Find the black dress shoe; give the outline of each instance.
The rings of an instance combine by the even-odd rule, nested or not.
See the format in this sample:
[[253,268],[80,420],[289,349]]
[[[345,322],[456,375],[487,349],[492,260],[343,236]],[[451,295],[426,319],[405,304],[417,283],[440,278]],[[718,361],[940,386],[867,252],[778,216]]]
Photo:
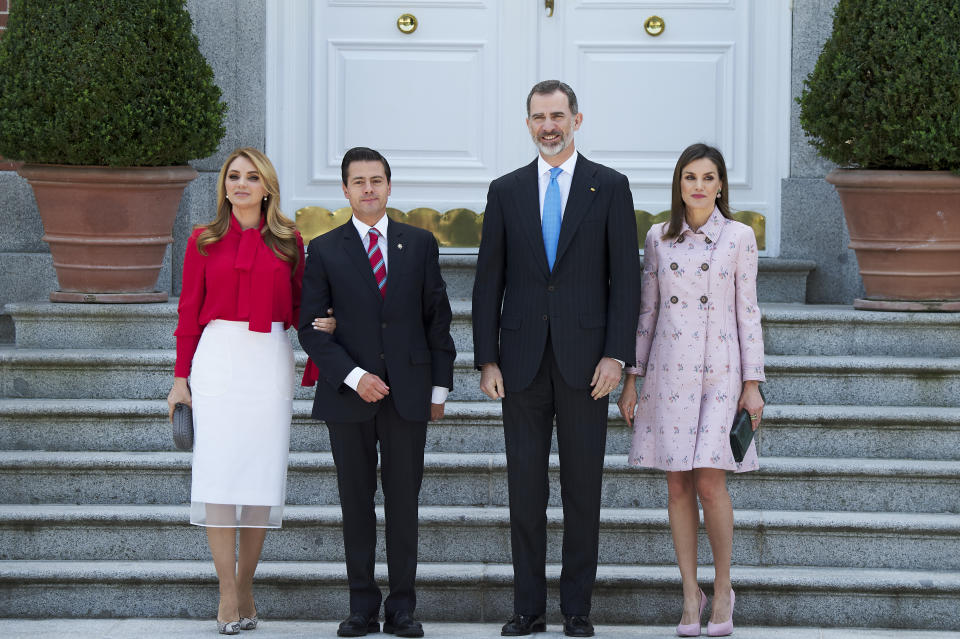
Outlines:
[[592,637],[594,634],[594,628],[588,616],[574,615],[564,615],[564,635],[572,637]]
[[383,629],[385,633],[392,634],[399,637],[423,637],[424,633],[421,624],[413,619],[407,611],[399,611],[390,618],[385,621]]
[[522,636],[529,635],[534,632],[544,632],[546,628],[544,615],[534,615],[514,614],[512,618],[502,627],[501,636]]
[[380,629],[379,623],[376,615],[372,616],[368,616],[362,613],[351,613],[349,617],[339,625],[337,635],[341,637],[358,637],[365,636],[369,633],[378,633]]

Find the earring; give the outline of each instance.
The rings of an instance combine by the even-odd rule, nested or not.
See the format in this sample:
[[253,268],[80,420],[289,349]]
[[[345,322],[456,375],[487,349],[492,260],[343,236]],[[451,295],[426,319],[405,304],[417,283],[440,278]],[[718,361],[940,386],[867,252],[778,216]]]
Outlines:
[[266,196],[264,196],[263,199],[263,201],[267,201],[268,197]]
[[718,191],[716,198],[719,199],[720,199],[722,195],[722,191]]
[[229,201],[229,195],[225,195],[225,200]]

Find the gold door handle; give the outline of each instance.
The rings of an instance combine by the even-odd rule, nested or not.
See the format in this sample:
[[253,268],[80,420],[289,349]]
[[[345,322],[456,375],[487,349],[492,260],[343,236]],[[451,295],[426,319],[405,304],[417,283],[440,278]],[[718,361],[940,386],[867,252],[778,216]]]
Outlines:
[[665,21],[659,16],[655,15],[648,17],[644,24],[645,31],[651,36],[655,37],[661,35],[665,29]]
[[403,34],[412,34],[417,29],[418,25],[417,19],[413,14],[405,13],[400,16],[397,20],[397,27]]
[[548,10],[547,17],[553,17],[554,13],[554,4],[555,4],[554,0],[544,0],[545,8]]

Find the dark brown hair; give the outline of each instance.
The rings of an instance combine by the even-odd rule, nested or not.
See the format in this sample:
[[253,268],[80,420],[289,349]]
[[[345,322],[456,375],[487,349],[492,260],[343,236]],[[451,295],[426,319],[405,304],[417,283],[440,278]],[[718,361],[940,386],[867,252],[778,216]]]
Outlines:
[[683,171],[691,162],[705,158],[710,160],[716,165],[720,184],[719,194],[715,202],[718,209],[725,218],[731,219],[731,215],[728,202],[728,192],[727,171],[722,153],[716,148],[702,143],[696,143],[687,147],[681,154],[675,167],[672,184],[671,209],[670,221],[666,230],[662,235],[662,239],[670,239],[678,236],[682,230],[685,217],[685,205],[682,198],[681,187],[681,180]]

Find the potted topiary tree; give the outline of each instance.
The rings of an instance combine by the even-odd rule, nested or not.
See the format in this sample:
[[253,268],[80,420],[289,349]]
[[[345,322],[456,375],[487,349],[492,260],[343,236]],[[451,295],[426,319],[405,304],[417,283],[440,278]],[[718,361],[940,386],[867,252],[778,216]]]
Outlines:
[[61,288],[50,296],[53,301],[84,302],[131,302],[166,301],[167,293],[155,291],[161,266],[183,190],[197,173],[186,161],[212,155],[224,133],[225,108],[211,70],[199,50],[184,0],[48,0],[14,3],[0,51],[0,156],[25,162],[18,171],[33,188]]
[[960,310],[960,175],[960,93],[960,4],[954,0],[840,0],[835,8],[833,29],[800,98],[800,123],[821,155],[844,168],[834,170],[825,177],[838,191],[868,298],[854,303],[857,308],[897,310]]

